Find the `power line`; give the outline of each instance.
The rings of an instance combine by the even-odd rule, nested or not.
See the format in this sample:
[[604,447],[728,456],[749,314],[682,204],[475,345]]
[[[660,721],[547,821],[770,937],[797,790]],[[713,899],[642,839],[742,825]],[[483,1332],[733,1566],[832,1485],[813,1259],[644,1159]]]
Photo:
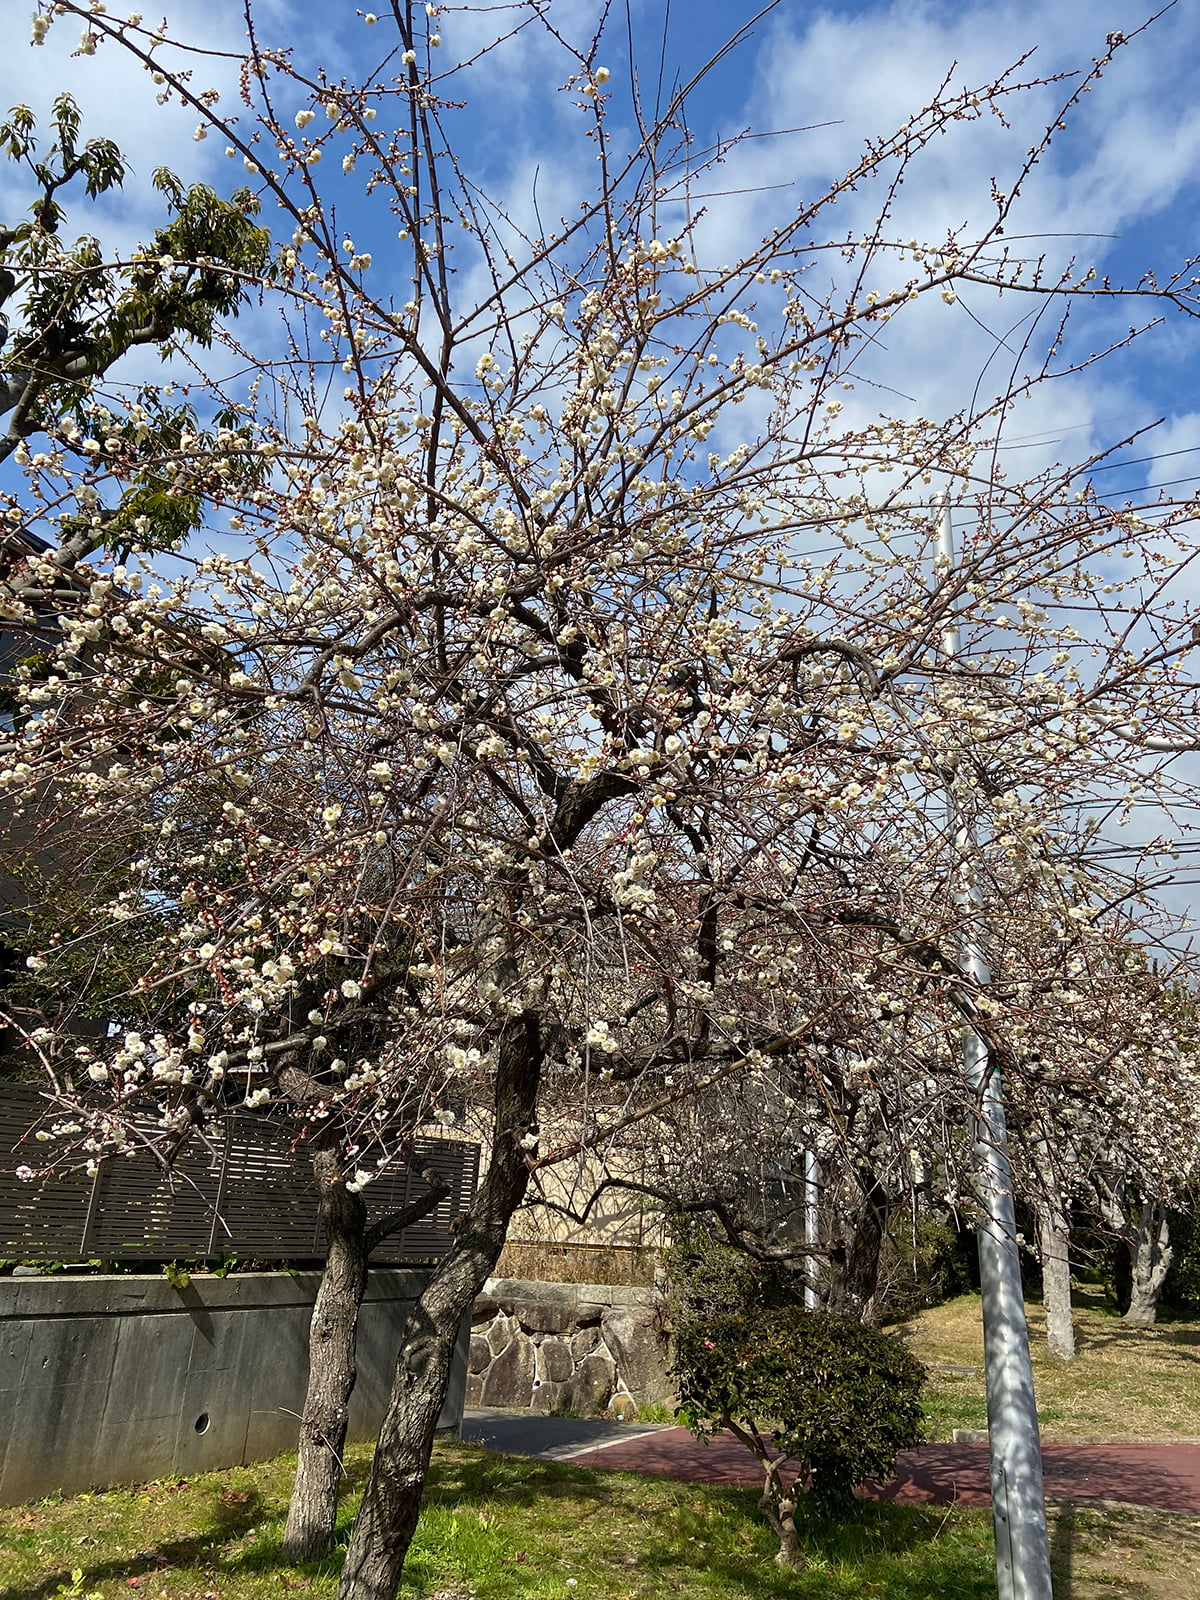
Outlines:
[[1200,452],[1200,446],[1179,449],[1139,458],[1133,458],[1123,461],[1116,461],[1102,464],[1089,470],[1096,472],[1114,470],[1118,468],[1158,461]]
[[1131,496],[1141,494],[1147,494],[1153,491],[1177,486],[1181,484],[1200,482],[1200,474],[1172,480],[1167,480],[1161,483],[1142,485],[1135,488],[1125,488],[1096,494],[1095,498],[1101,500],[1121,496]]

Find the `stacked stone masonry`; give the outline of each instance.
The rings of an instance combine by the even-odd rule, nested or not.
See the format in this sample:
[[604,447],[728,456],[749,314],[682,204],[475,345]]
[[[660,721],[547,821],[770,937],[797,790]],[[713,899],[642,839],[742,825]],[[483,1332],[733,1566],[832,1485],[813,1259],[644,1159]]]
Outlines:
[[524,1280],[492,1279],[474,1305],[469,1352],[466,1405],[541,1412],[568,1411],[577,1415],[634,1417],[651,1406],[673,1403],[669,1344],[662,1301],[651,1289],[624,1286],[546,1283]]

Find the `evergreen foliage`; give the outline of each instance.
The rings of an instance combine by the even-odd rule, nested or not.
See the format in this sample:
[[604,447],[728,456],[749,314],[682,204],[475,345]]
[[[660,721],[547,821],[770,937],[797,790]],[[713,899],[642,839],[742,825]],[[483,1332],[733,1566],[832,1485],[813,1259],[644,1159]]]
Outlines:
[[727,1428],[796,1462],[798,1479],[809,1479],[809,1493],[822,1509],[832,1512],[846,1509],[854,1486],[870,1478],[886,1478],[894,1469],[898,1451],[922,1442],[920,1393],[925,1369],[893,1336],[826,1313],[778,1308],[772,1311],[722,1315],[678,1329],[675,1374],[680,1384],[680,1417],[701,1437]]

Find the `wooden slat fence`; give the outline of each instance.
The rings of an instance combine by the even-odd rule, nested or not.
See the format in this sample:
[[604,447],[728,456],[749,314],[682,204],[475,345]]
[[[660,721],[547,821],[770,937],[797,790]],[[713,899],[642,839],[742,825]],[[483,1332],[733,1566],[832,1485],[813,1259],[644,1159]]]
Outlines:
[[[316,1195],[304,1149],[293,1149],[290,1131],[266,1116],[229,1115],[207,1143],[196,1139],[181,1153],[169,1175],[148,1155],[103,1161],[94,1178],[81,1173],[29,1181],[14,1176],[19,1165],[37,1167],[46,1147],[31,1138],[35,1127],[63,1118],[33,1087],[0,1084],[0,1258],[201,1259],[228,1254],[265,1260],[321,1259],[326,1249],[318,1224]],[[430,1138],[415,1141],[421,1165],[434,1168],[449,1184],[449,1194],[423,1220],[382,1242],[371,1258],[379,1264],[439,1259],[451,1245],[450,1225],[471,1200],[477,1183],[479,1152],[475,1144]],[[401,1207],[425,1189],[418,1175],[400,1166],[377,1178],[365,1191],[370,1218]]]

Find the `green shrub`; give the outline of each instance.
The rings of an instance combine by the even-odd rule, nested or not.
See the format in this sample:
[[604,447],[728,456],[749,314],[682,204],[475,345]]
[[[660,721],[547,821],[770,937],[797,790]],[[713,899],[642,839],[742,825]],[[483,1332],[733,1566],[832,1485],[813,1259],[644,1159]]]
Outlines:
[[680,1382],[680,1415],[701,1437],[735,1424],[769,1438],[776,1449],[797,1460],[802,1476],[811,1477],[810,1494],[827,1509],[845,1507],[854,1485],[872,1477],[886,1476],[894,1469],[897,1451],[921,1442],[920,1390],[925,1376],[923,1366],[891,1336],[828,1313],[785,1310],[764,1315],[730,1316],[687,1327],[677,1335],[676,1375]]
[[973,1289],[971,1265],[976,1247],[974,1235],[961,1233],[935,1215],[923,1210],[914,1222],[911,1216],[902,1212],[891,1220],[882,1245],[879,1288],[877,1294],[878,1320],[883,1323],[900,1322]]
[[[822,1512],[841,1512],[852,1502],[852,1487],[868,1478],[889,1476],[900,1450],[922,1442],[920,1392],[925,1373],[920,1363],[892,1337],[841,1317],[786,1308],[755,1310],[687,1321],[676,1328],[676,1376],[680,1397],[679,1418],[701,1437],[723,1430],[732,1431],[757,1457],[764,1470],[763,1512],[780,1538],[779,1563],[789,1566],[805,1565],[794,1526],[795,1488],[807,1482],[810,1497]],[[780,1471],[785,1461],[793,1463],[796,1479],[789,1490]]]
[[667,1278],[667,1301],[671,1323],[678,1329],[693,1321],[743,1313],[755,1309],[780,1309],[803,1306],[803,1280],[785,1263],[761,1262],[746,1253],[714,1239],[706,1224],[693,1217],[677,1215],[670,1219],[671,1242],[662,1253],[661,1262]]

